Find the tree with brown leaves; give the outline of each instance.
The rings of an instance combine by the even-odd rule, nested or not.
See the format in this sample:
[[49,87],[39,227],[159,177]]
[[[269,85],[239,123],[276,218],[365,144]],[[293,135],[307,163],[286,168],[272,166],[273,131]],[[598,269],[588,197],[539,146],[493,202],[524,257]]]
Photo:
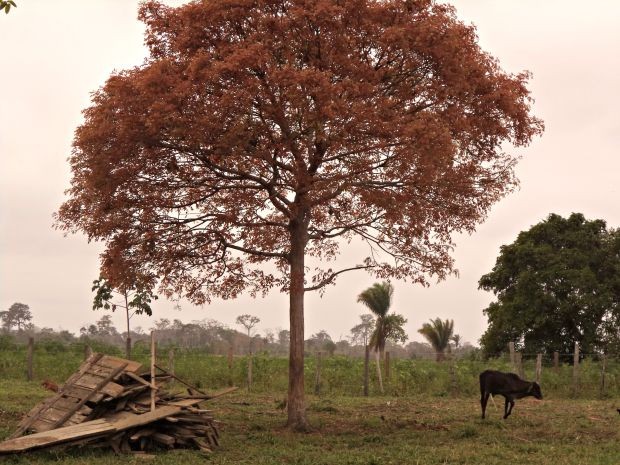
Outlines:
[[[458,21],[452,7],[429,0],[223,0],[215,2],[195,1],[174,9],[150,0],[141,5],[140,17],[147,25],[146,42],[151,53],[144,64],[112,75],[94,97],[76,134],[70,160],[73,176],[69,196],[57,214],[57,226],[104,242],[102,274],[113,281],[130,257],[139,274],[152,273],[166,296],[182,296],[199,305],[214,297],[233,298],[245,290],[254,295],[277,287],[290,295],[290,339],[288,423],[293,429],[307,429],[304,396],[304,293],[332,284],[338,275],[351,270],[366,270],[381,279],[393,278],[425,283],[430,275],[443,279],[452,269],[451,233],[474,230],[492,205],[515,186],[513,171],[515,158],[503,152],[501,144],[526,145],[542,130],[542,122],[531,115],[526,73],[513,75],[503,72],[494,58],[480,50],[474,28]],[[355,266],[307,268],[309,256],[320,265],[336,259],[341,241],[357,238],[369,245],[369,254]]]

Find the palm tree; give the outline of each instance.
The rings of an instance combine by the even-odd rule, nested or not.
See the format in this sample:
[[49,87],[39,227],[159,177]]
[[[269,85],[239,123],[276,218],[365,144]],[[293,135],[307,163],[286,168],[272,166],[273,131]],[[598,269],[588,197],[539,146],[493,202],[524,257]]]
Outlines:
[[440,361],[444,360],[445,356],[444,352],[448,347],[452,337],[454,324],[453,320],[446,319],[444,323],[439,317],[434,320],[430,320],[432,323],[425,323],[418,331],[432,346],[436,353],[436,360]]
[[376,283],[358,295],[357,301],[364,304],[376,317],[375,326],[369,341],[370,348],[375,350],[376,354],[377,372],[381,394],[384,392],[383,387],[380,364],[383,358],[386,342],[389,339],[399,342],[400,341],[404,342],[407,338],[402,326],[408,321],[401,315],[394,314],[388,315],[391,304],[393,293],[393,287],[389,282]]

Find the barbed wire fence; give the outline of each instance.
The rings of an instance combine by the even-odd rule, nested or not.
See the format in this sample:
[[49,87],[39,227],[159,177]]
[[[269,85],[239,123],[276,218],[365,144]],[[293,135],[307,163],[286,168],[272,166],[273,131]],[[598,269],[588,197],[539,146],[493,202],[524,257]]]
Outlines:
[[[428,395],[437,396],[471,396],[479,394],[478,375],[486,369],[515,372],[525,379],[539,382],[546,397],[597,399],[620,398],[620,354],[580,353],[578,347],[574,353],[526,353],[510,350],[488,360],[479,360],[447,355],[444,361],[434,361],[436,354],[424,354],[424,358],[398,358],[388,352],[381,364],[385,385],[385,395],[394,396]],[[217,355],[195,348],[190,349],[157,347],[157,364],[200,388],[217,389],[233,385],[256,392],[266,392],[285,395],[288,384],[288,362],[286,357],[266,354],[250,355],[234,355],[231,349],[227,354]],[[39,383],[47,378],[60,384],[76,370],[84,359],[86,347],[83,343],[51,346],[32,339],[29,344],[0,350],[0,380],[25,380]],[[305,380],[307,392],[319,395],[345,395],[350,396],[379,395],[374,356],[369,358],[370,370],[363,358],[339,355],[333,356],[320,352],[307,355],[305,362]],[[150,351],[135,347],[132,357],[149,367]],[[121,348],[110,354],[124,357]]]

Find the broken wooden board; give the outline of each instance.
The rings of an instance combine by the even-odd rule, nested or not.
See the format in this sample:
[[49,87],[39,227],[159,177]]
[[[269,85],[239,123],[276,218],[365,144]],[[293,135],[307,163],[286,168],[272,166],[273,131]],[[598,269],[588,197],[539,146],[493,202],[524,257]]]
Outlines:
[[22,452],[42,447],[45,447],[79,439],[113,432],[115,429],[113,425],[103,419],[98,419],[76,425],[69,426],[52,430],[12,439],[0,443],[0,454],[5,453],[9,453]]
[[92,409],[85,405],[86,401],[97,403],[107,397],[116,398],[125,392],[125,387],[112,381],[125,371],[131,372],[140,370],[142,366],[139,363],[101,354],[94,354],[84,362],[76,373],[70,377],[60,389],[58,393],[33,408],[22,421],[11,438],[18,437],[27,431],[44,432],[67,424],[69,425],[83,422]]
[[119,432],[135,427],[145,425],[180,412],[184,406],[194,405],[200,401],[192,399],[184,402],[180,401],[174,406],[164,406],[138,416],[131,412],[119,412],[105,418],[84,422],[80,424],[55,429],[17,438],[10,439],[0,444],[0,453],[8,453],[21,452],[34,449],[73,441],[97,435]]

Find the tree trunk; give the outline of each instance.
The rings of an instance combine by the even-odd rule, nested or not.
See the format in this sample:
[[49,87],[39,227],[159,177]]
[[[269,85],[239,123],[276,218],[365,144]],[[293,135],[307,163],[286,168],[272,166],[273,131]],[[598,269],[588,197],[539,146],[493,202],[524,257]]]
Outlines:
[[379,351],[376,351],[376,361],[377,375],[379,384],[379,388],[382,395],[384,392],[384,390],[382,377],[381,370],[381,356]]
[[309,427],[306,416],[304,393],[304,279],[305,268],[304,258],[307,233],[303,224],[291,224],[290,231],[291,236],[290,269],[290,288],[289,292],[290,306],[290,336],[289,359],[289,383],[287,408],[288,414],[287,426],[296,431],[307,431]]
[[127,328],[126,351],[126,359],[129,360],[131,359],[131,348],[130,325],[130,317],[128,303],[128,296],[126,291],[124,294],[125,301],[126,319]]

